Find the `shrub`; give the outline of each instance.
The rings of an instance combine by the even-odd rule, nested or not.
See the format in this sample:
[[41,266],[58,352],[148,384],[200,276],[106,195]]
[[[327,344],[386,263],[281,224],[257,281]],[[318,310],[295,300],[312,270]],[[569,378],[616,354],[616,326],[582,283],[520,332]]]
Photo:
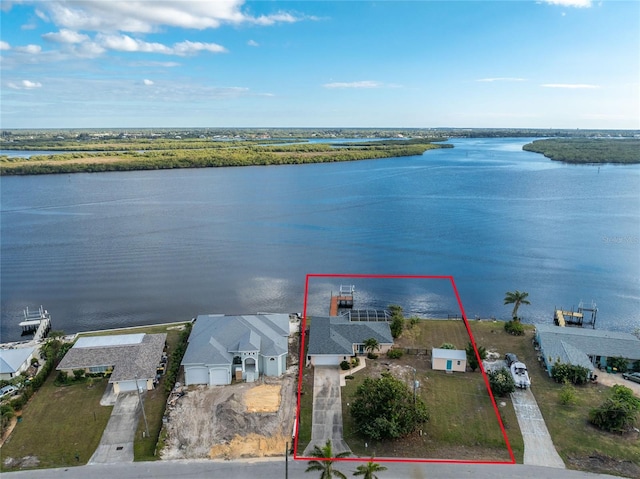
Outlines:
[[355,356],[357,357],[353,357],[351,360],[352,367],[355,367],[359,365],[360,364],[360,360],[359,357]]
[[401,334],[404,327],[404,320],[402,316],[396,316],[394,315],[391,322],[390,327],[391,332],[394,339],[399,337]]
[[515,383],[511,373],[505,368],[488,372],[489,383],[492,391],[495,396],[505,396],[515,391]]
[[607,365],[616,370],[619,372],[626,372],[628,368],[628,362],[625,358],[619,357],[614,357],[612,358],[608,358],[607,363]]
[[378,354],[370,352],[367,354],[367,358],[374,360],[379,358]]
[[611,388],[611,396],[604,401],[599,407],[592,409],[589,413],[589,421],[598,428],[611,432],[623,433],[629,430],[633,427],[640,409],[640,399],[636,398],[631,390],[624,386],[616,385]]
[[350,363],[347,361],[345,360],[340,363],[341,370],[349,370],[350,368]]
[[[476,356],[475,351],[471,342],[470,341],[465,349],[467,358],[467,363],[470,369],[474,372],[479,366],[479,362]],[[487,355],[486,347],[481,346],[477,346],[478,353],[481,360],[486,359]]]
[[577,392],[574,386],[569,383],[565,383],[560,392],[559,399],[561,404],[566,406],[575,405],[578,399]]
[[54,383],[54,384],[58,386],[67,384],[69,380],[67,372],[63,371],[59,371],[59,372]]
[[580,385],[585,384],[588,380],[589,370],[585,367],[556,362],[551,370],[551,375],[554,380],[559,383],[566,383],[568,382],[575,385]]
[[409,318],[409,323],[411,328],[412,328],[419,323],[420,319],[420,318],[416,316],[413,316]]
[[519,320],[511,320],[507,322],[506,322],[504,326],[505,331],[510,334],[517,336],[521,336],[524,335],[524,328],[522,324],[521,324]]
[[345,378],[345,380],[349,380],[354,379],[354,376],[352,375],[346,375]]
[[85,373],[85,370],[83,369],[74,369],[73,372],[74,377],[74,381],[76,381],[81,380]]
[[403,351],[400,349],[391,349],[387,351],[387,357],[391,359],[398,359],[402,357],[403,355]]
[[440,346],[440,350],[441,349],[455,350],[457,348],[452,343],[445,342]]

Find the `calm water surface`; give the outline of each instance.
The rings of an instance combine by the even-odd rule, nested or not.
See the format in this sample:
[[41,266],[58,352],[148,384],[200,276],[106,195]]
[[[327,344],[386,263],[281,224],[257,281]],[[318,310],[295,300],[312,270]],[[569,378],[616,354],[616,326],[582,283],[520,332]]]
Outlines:
[[[528,322],[551,322],[554,307],[575,308],[581,300],[598,302],[598,327],[632,332],[640,323],[640,168],[636,166],[569,166],[520,149],[529,139],[454,139],[455,148],[425,152],[422,156],[331,164],[11,177],[1,177],[1,341],[19,340],[22,309],[42,305],[51,312],[55,328],[68,332],[182,320],[204,313],[299,312],[303,306],[306,273],[421,275],[453,275],[467,316],[508,318],[512,308],[501,303],[506,290],[527,290],[532,304],[521,308],[521,314]],[[335,280],[317,277],[310,285],[309,314],[326,313],[329,294],[345,282],[356,284],[359,307],[381,307],[393,302],[416,314],[440,316],[459,312],[449,281]]]

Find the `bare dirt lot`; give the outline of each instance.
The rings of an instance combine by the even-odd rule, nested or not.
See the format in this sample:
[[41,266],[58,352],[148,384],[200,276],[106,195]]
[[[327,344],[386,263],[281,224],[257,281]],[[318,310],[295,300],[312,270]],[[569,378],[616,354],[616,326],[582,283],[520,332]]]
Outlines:
[[186,394],[177,401],[175,407],[168,413],[167,436],[161,458],[168,459],[214,458],[234,459],[242,457],[260,457],[284,454],[287,442],[291,442],[296,403],[297,368],[292,366],[284,376],[277,378],[265,377],[254,383],[238,383],[225,386],[198,386],[187,389]]

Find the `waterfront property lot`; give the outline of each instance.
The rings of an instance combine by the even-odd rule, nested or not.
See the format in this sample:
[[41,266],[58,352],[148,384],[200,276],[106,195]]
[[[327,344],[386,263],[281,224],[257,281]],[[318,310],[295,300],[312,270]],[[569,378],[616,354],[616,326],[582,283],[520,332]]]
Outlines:
[[[498,353],[503,357],[506,352],[513,352],[527,365],[532,384],[531,388],[542,414],[556,449],[568,468],[606,473],[614,472],[629,477],[640,477],[640,436],[636,431],[623,435],[607,433],[596,429],[588,421],[589,410],[601,404],[609,393],[610,387],[600,384],[590,384],[577,388],[577,403],[572,406],[561,406],[559,397],[562,385],[556,383],[550,378],[537,359],[537,353],[533,345],[534,329],[533,325],[525,325],[525,335],[519,337],[506,334],[502,322],[480,321],[471,321],[470,324],[476,343]],[[512,428],[508,428],[507,432],[513,446]],[[619,384],[624,384],[621,375]],[[512,425],[517,429],[517,422]]]
[[[39,467],[63,467],[87,463],[99,443],[113,408],[109,406],[101,406],[100,402],[108,383],[106,378],[89,379],[63,387],[54,386],[55,370],[42,387],[22,410],[22,421],[17,424],[9,439],[2,447],[2,460],[0,470],[5,471]],[[134,442],[134,460],[154,460],[157,441],[162,427],[162,419],[168,394],[164,388],[165,375],[155,389],[145,393],[143,401],[150,435],[146,435],[145,425],[141,414]],[[90,335],[104,335],[130,333],[167,333],[167,352],[169,359],[179,340],[180,332],[179,325],[157,325],[132,329],[104,331]]]

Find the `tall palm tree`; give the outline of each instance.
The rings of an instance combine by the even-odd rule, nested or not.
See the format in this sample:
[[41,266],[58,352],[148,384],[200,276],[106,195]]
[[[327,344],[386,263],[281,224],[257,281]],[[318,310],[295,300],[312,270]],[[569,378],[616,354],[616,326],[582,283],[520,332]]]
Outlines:
[[387,468],[378,464],[373,462],[373,457],[366,465],[362,465],[358,466],[356,470],[353,474],[355,476],[360,476],[360,475],[364,476],[363,479],[378,479],[378,477],[375,473],[387,470]]
[[311,457],[315,457],[323,460],[312,460],[308,462],[308,466],[305,472],[321,471],[320,479],[331,479],[335,477],[342,479],[347,479],[344,474],[333,467],[333,458],[342,458],[351,454],[348,451],[340,453],[334,455],[330,439],[328,439],[326,443],[322,448],[316,445],[310,455]]
[[512,319],[517,320],[518,318],[517,313],[519,308],[522,303],[528,305],[531,303],[526,299],[530,293],[526,292],[521,292],[517,290],[511,292],[506,292],[504,300],[504,305],[510,304],[514,304],[512,315]]
[[374,350],[378,350],[380,349],[380,345],[377,339],[373,338],[367,338],[363,343],[364,346],[366,351],[372,354]]

